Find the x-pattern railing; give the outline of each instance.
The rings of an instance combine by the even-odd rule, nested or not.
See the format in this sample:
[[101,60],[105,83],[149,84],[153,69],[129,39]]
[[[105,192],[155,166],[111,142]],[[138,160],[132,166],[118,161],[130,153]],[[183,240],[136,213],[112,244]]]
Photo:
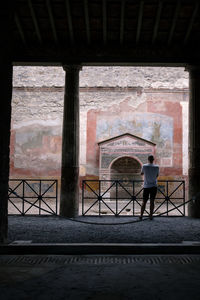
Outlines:
[[8,200],[12,207],[8,211],[9,214],[18,214],[25,215],[33,211],[32,214],[36,214],[57,215],[58,197],[57,198],[58,189],[58,185],[57,180],[45,179],[10,179],[9,182],[8,196]]
[[[126,212],[126,210],[134,216],[138,215],[142,204],[143,196],[143,181],[141,180],[128,181],[118,180],[82,180],[82,215],[96,215],[94,214],[102,215],[106,213],[109,214],[118,216]],[[166,211],[166,216],[169,215],[168,211],[173,207],[176,212],[176,215],[185,216],[185,182],[182,180],[163,180],[158,182],[158,190],[155,202],[154,214],[158,214],[160,209]],[[149,212],[146,208],[145,213],[149,216]],[[180,207],[180,203],[183,203],[182,211]]]

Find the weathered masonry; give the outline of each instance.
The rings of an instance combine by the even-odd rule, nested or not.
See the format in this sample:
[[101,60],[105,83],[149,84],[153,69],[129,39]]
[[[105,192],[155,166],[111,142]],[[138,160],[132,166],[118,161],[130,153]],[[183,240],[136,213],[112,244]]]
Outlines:
[[[188,127],[187,123],[188,115],[188,74],[183,68],[149,67],[83,67],[80,73],[79,95],[80,101],[80,153],[79,157],[80,179],[102,179],[101,152],[101,144],[112,138],[116,146],[121,143],[122,147],[118,150],[108,146],[106,155],[115,158],[130,156],[137,159],[142,163],[146,162],[147,151],[136,149],[131,142],[119,139],[122,135],[126,134],[135,136],[136,140],[144,139],[155,144],[156,161],[161,167],[162,179],[167,180],[187,179],[188,169],[188,150],[187,133]],[[50,178],[57,178],[60,184],[61,168],[62,126],[64,87],[64,70],[60,67],[19,67],[14,67],[13,78],[12,116],[10,151],[10,178],[36,178],[41,177]],[[109,164],[106,169],[107,174],[110,179],[111,166]],[[131,151],[132,145],[135,151]],[[114,150],[115,154],[111,155]]]
[[[200,144],[199,124],[200,104],[200,19],[199,2],[195,0],[175,1],[168,0],[164,1],[147,1],[143,0],[133,1],[121,1],[117,0],[109,1],[62,1],[58,0],[44,1],[9,0],[2,4],[0,13],[1,53],[0,57],[1,73],[1,108],[0,113],[1,129],[0,200],[0,242],[6,241],[7,231],[7,211],[9,167],[9,151],[12,91],[12,64],[25,65],[62,65],[66,73],[65,95],[64,100],[65,111],[63,123],[62,166],[62,191],[61,200],[62,206],[61,215],[74,216],[77,211],[77,183],[79,172],[78,162],[79,148],[79,115],[77,109],[79,105],[78,87],[79,83],[79,71],[83,65],[137,65],[178,66],[187,67],[190,79],[189,120],[189,197],[195,196],[199,192],[200,154],[199,156]],[[189,211],[192,216],[199,216],[198,207],[192,206]],[[69,152],[66,156],[66,148]]]

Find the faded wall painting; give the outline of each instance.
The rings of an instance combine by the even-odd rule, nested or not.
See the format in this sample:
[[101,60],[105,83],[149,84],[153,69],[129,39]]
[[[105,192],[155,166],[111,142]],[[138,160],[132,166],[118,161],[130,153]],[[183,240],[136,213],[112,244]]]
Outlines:
[[14,169],[26,169],[31,170],[32,173],[38,174],[43,171],[43,176],[47,176],[49,172],[59,170],[61,163],[61,128],[58,126],[52,127],[48,126],[48,127],[43,126],[34,124],[34,126],[23,127],[18,130],[15,135],[14,163]]
[[97,117],[97,140],[100,141],[128,132],[134,135],[157,144],[156,156],[158,164],[162,158],[167,158],[168,167],[172,165],[173,149],[173,120],[171,117],[159,114],[151,113],[123,113],[119,115],[108,114],[104,112],[104,114],[99,114]]

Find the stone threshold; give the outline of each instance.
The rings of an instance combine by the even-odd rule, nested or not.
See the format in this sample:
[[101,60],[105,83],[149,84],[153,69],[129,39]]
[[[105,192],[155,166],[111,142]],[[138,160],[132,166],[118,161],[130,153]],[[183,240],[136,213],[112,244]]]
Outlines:
[[161,254],[200,254],[200,242],[194,242],[186,241],[182,243],[117,243],[53,243],[31,243],[31,241],[21,241],[23,242],[18,241],[10,244],[0,244],[0,255],[11,254],[15,255],[36,254],[43,254],[66,255],[74,255],[97,254],[112,254],[136,255]]

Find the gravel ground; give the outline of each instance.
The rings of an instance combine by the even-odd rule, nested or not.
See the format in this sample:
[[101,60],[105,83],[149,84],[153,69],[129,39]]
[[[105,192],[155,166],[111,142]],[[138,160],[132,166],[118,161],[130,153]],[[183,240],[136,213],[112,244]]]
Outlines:
[[[60,217],[52,216],[9,216],[9,221],[8,242],[19,241],[32,241],[32,243],[114,243],[180,243],[184,241],[200,241],[200,219],[194,219],[186,217],[155,217],[153,221],[147,220],[140,222],[132,223],[125,225],[96,225],[74,222]],[[77,220],[89,222],[106,223],[130,222],[138,219],[131,217],[112,217],[105,216],[101,217],[78,217]]]

